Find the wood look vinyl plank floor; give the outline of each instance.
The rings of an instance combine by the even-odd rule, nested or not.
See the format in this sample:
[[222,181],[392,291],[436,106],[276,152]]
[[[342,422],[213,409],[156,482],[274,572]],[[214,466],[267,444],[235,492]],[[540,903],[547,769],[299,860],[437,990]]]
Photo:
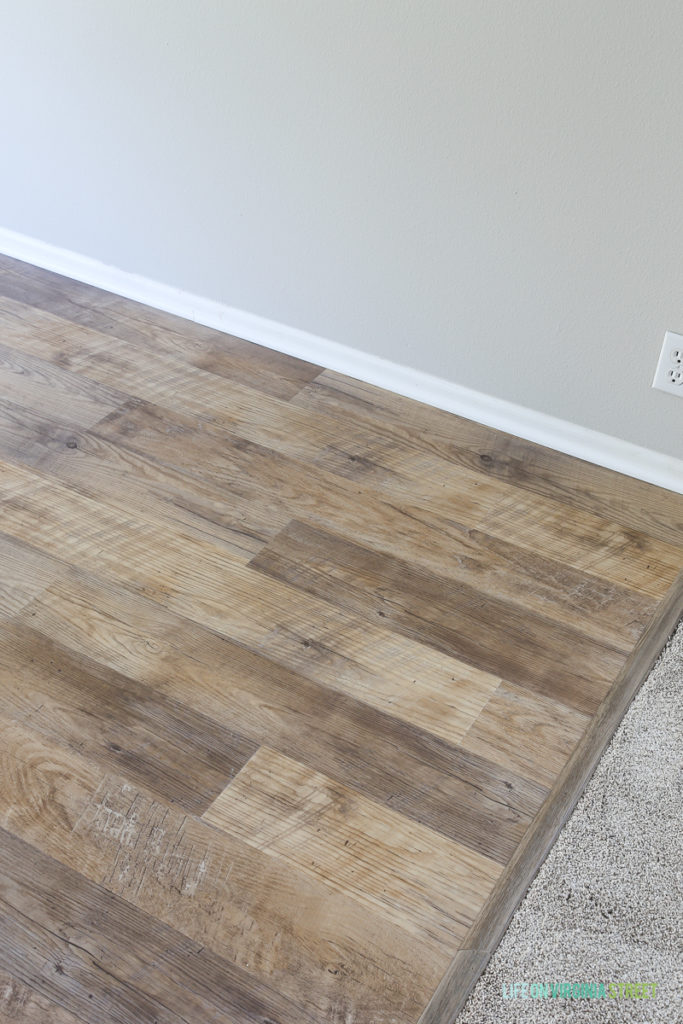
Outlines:
[[573,805],[633,695],[683,611],[683,496],[632,480],[326,370],[2,256],[0,263],[0,1021],[43,1024],[450,1024]]

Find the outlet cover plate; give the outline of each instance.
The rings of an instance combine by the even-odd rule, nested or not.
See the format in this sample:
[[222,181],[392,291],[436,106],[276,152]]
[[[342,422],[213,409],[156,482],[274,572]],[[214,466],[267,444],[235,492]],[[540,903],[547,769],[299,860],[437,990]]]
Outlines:
[[652,387],[683,398],[683,336],[667,330],[653,381]]

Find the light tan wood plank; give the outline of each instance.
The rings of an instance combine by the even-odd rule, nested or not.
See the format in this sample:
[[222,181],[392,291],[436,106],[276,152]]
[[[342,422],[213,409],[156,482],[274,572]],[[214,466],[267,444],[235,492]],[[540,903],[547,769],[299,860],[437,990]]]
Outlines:
[[550,699],[513,684],[503,682],[489,700],[460,743],[464,749],[487,756],[503,766],[517,772],[550,789],[589,724],[589,717]]
[[68,570],[58,561],[1,533],[0,534],[0,620],[9,619],[41,593],[60,576],[68,575]]
[[208,538],[244,560],[253,556],[279,526],[269,510],[262,513],[253,504],[241,501],[220,484],[186,472],[182,472],[67,422],[62,422],[6,401],[0,407],[0,458],[41,471],[97,501],[103,501],[126,516],[174,526],[201,540]]
[[126,582],[137,591],[163,603],[200,607],[205,601],[209,606],[215,600],[217,609],[230,598],[231,590],[225,581],[231,570],[241,564],[237,555],[226,548],[184,533],[170,525],[137,518],[83,495],[45,475],[18,465],[5,462],[0,465],[0,508],[3,526],[8,534],[74,566]]
[[111,387],[100,385],[64,370],[44,360],[39,360],[0,343],[0,393],[13,401],[58,417],[68,415],[73,422],[86,426],[94,424],[123,403],[125,396]]
[[191,813],[201,813],[255,751],[256,745],[232,729],[220,726],[212,719],[124,675],[65,648],[31,628],[15,624],[0,624],[0,704],[3,714],[29,725],[32,729],[75,750],[106,770],[125,774],[130,781],[144,786],[156,795]]
[[263,746],[204,813],[204,820],[277,858],[281,858],[341,892],[346,893],[417,937],[420,942],[434,940],[456,944],[464,938],[501,870],[500,866],[365,798],[361,794]]
[[81,345],[78,340],[81,329],[63,318],[4,295],[0,290],[0,342],[21,352],[47,361],[56,365],[60,365],[62,353],[79,349]]
[[258,1021],[276,1020],[286,1024],[314,1024],[313,1015],[256,978],[78,873],[0,828],[0,932],[5,940],[0,947],[0,962],[20,978],[32,984],[43,996],[72,1008],[80,1020],[121,1024],[187,1024],[192,1021],[220,1024],[254,1024]]
[[[21,295],[21,288],[8,287],[6,278],[5,289],[10,295],[0,293],[0,337],[6,332],[9,345],[13,336],[20,344],[45,344],[33,353],[49,359],[56,346],[64,352],[64,341],[74,350],[91,329],[158,353],[166,353],[182,360],[185,364],[245,385],[259,392],[288,400],[321,372],[321,367],[203,326],[110,294],[88,289],[86,305],[77,300],[72,283],[65,289],[58,285],[44,308],[19,301],[10,294]],[[39,291],[29,289],[25,297],[38,297]],[[57,309],[61,315],[55,316],[48,308]],[[75,301],[69,301],[70,291]]]

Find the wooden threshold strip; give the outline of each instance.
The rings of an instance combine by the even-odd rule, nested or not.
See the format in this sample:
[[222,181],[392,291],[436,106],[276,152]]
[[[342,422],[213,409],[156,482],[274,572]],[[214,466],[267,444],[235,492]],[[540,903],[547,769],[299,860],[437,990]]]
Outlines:
[[468,946],[458,951],[429,1003],[419,1019],[418,1024],[449,1024],[455,1020],[502,938],[511,919],[584,791],[598,763],[631,703],[683,615],[683,570],[678,575],[622,669],[545,801],[497,882],[468,937]]

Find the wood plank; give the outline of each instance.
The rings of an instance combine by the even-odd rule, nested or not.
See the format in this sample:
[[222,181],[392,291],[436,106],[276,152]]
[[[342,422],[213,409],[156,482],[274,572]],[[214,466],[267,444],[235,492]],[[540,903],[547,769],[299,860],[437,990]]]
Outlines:
[[679,547],[683,546],[683,494],[664,490],[593,464],[437,409],[326,369],[298,393],[294,404],[320,412],[363,420],[370,424],[411,436],[413,442],[447,460],[488,476],[513,483],[517,487],[600,517]]
[[323,525],[330,524],[394,556],[409,551],[412,562],[503,598],[565,624],[576,626],[593,638],[628,652],[655,608],[655,600],[474,529],[432,518],[428,513],[397,508],[325,474],[255,444],[226,435],[218,446],[214,432],[204,430],[199,422],[143,404],[121,410],[98,425],[96,434],[154,459],[168,459],[168,424],[177,431],[173,459],[182,470],[229,491],[232,503],[241,500],[240,511],[249,527],[265,539],[266,530],[262,522],[251,523],[252,509],[267,510],[273,524],[283,526],[290,518],[300,516]]
[[498,880],[482,914],[468,936],[467,949],[458,952],[417,1024],[441,1024],[456,1017],[503,935],[510,920],[553,844],[560,830],[571,814],[593,773],[597,764],[633,699],[651,670],[664,645],[683,616],[683,573],[682,571],[625,665],[606,698],[565,765],[541,811]]
[[[13,266],[0,270],[0,295],[6,298],[46,314],[62,319],[65,323],[91,329],[96,329],[104,333],[112,332],[116,326],[116,318],[107,314],[106,310],[98,307],[105,305],[109,294],[100,289],[21,261],[15,261]],[[192,322],[186,321],[188,331],[192,330]]]
[[249,564],[255,569],[372,620],[379,616],[386,626],[507,680],[537,691],[587,714],[593,714],[624,661],[622,653],[595,643],[579,633],[526,612],[522,614],[514,606],[446,578],[421,572],[408,562],[394,558],[294,521]]
[[200,369],[226,378],[277,398],[288,400],[294,397],[303,386],[315,378],[322,371],[320,366],[235,338],[223,338],[221,342],[207,347],[206,351],[193,360],[193,365]]
[[[25,877],[37,885],[46,884],[45,897],[59,921],[76,928],[75,943],[84,947],[79,925],[79,893],[86,891],[81,909],[96,926],[96,949],[109,940],[99,934],[99,918],[107,921],[107,934],[124,940],[138,971],[141,951],[155,963],[169,942],[168,928],[203,948],[201,963],[220,966],[220,975],[212,979],[228,1014],[249,999],[261,1004],[259,1012],[292,1022],[305,1009],[314,1019],[371,1021],[385,1014],[387,985],[395,992],[398,1021],[413,1021],[430,986],[445,967],[444,952],[433,943],[417,951],[406,933],[320,882],[159,800],[115,776],[104,775],[82,758],[11,722],[0,727],[3,785],[0,789],[0,826],[72,870],[63,891],[69,906],[60,913],[49,883],[36,876],[35,857],[30,859]],[[120,906],[129,916],[119,930],[116,912]],[[14,864],[6,877],[15,879],[19,868]],[[52,868],[52,884],[59,884],[59,872]],[[4,962],[0,965],[15,971],[16,964]],[[143,968],[142,977],[155,976]],[[0,852],[0,876],[4,867]]]
[[216,482],[183,472],[80,428],[72,423],[45,416],[8,401],[0,404],[0,457],[56,477],[82,494],[97,501],[103,500],[126,516],[180,527],[199,539],[208,538],[244,560],[253,556],[279,526],[268,509],[261,514],[259,508],[235,498]]
[[69,651],[32,629],[16,625],[0,626],[0,669],[3,713],[68,746],[105,769],[122,774],[164,799],[191,813],[201,813],[256,750],[256,745],[232,730],[218,725],[214,720],[84,656]]
[[215,826],[325,882],[414,934],[420,942],[434,940],[451,948],[465,937],[500,873],[500,865],[442,837],[315,771],[266,747],[262,746],[207,810],[202,817]]
[[155,309],[84,283],[15,260],[13,267],[0,268],[0,312],[6,307],[23,307],[31,312],[31,320],[37,324],[60,320],[64,332],[73,332],[74,337],[85,332],[95,332],[129,342],[138,347],[158,343],[178,346],[185,356],[205,350],[206,345],[217,344],[231,336],[188,319]]
[[509,856],[548,792],[541,787],[421,730],[281,667],[244,648],[125,592],[93,590],[82,584],[78,588],[54,586],[21,615],[38,630],[169,695],[258,743],[267,745],[407,816],[501,863]]
[[589,717],[550,699],[513,684],[502,682],[461,741],[463,748],[487,757],[499,764],[541,784],[550,789],[589,724]]
[[0,564],[2,568],[0,575],[0,621],[11,618],[41,593],[60,576],[68,576],[68,569],[58,561],[12,538],[0,533]]
[[299,1020],[314,1023],[306,1008],[298,1006],[230,963],[181,935],[83,876],[0,828],[0,927],[6,940],[0,946],[1,966],[37,989],[42,999],[61,1004],[79,1019],[124,1024],[185,1024],[209,1020],[218,1024],[253,1024],[269,1019],[291,1024]]
[[135,518],[60,484],[48,476],[15,464],[0,463],[2,525],[7,534],[80,568],[126,583],[133,589],[160,602],[203,614],[202,609],[215,603],[216,612],[232,598],[231,585],[226,580],[243,562],[234,551],[168,524]]
[[[227,431],[288,456],[304,460],[321,471],[325,460],[339,480],[350,474],[357,487],[359,467],[377,466],[377,471],[362,474],[364,481],[423,522],[430,516],[435,530],[449,530],[456,536],[463,526],[477,530],[484,525],[487,533],[581,570],[660,598],[674,579],[680,563],[680,549],[578,509],[568,516],[565,503],[536,495],[453,462],[424,448],[415,448],[415,436],[396,435],[396,425],[372,428],[355,417],[328,416],[263,396],[257,401],[253,390],[194,368],[188,377],[188,363],[167,352],[149,352],[84,327],[70,354],[59,350],[54,357],[74,371],[181,414],[195,416],[206,425],[205,430]],[[13,344],[32,347],[33,339],[19,334]],[[419,510],[406,501],[406,494],[419,493]],[[454,507],[459,511],[455,531],[451,520]],[[330,452],[345,453],[343,457],[330,460]],[[527,498],[521,515],[517,506]]]
[[5,269],[16,271],[0,283],[0,315],[0,322],[4,321],[4,313],[21,320],[25,303],[9,296],[19,296],[40,304],[29,305],[30,315],[27,319],[31,332],[35,332],[36,325],[63,324],[54,334],[55,339],[65,335],[76,338],[74,327],[93,329],[136,345],[144,345],[152,351],[169,353],[180,357],[186,364],[243,384],[257,391],[287,400],[295,396],[301,388],[316,378],[323,368],[316,365],[137,303],[54,275],[50,279],[42,271],[38,276],[25,266]]
[[535,445],[531,453],[529,442],[507,435],[503,444],[490,438],[484,450],[475,451],[466,463],[472,466],[481,465],[487,474],[508,482],[535,495],[546,496],[564,503],[570,508],[588,512],[619,524],[628,530],[638,531],[678,547],[683,546],[683,477],[680,481],[681,494],[655,487],[644,482],[547,448]]
[[67,361],[69,351],[79,351],[83,343],[82,329],[65,319],[8,297],[2,293],[2,287],[0,283],[0,335],[3,344],[21,352],[60,366]]
[[[264,588],[258,573],[238,571],[233,559],[240,541],[231,534],[222,546],[209,547],[200,536],[161,529],[154,516],[139,520],[135,509],[107,489],[112,504],[103,505],[58,485],[45,474],[32,474],[21,467],[5,464],[4,489],[7,494],[3,518],[5,528],[27,543],[39,544],[56,559],[66,550],[71,563],[100,576],[105,575],[215,629],[294,670],[455,742],[463,735],[497,685],[496,677],[380,628],[373,629],[363,620],[275,584]],[[183,588],[169,587],[168,580],[182,575]],[[73,535],[74,523],[83,524],[79,534]],[[22,497],[9,499],[13,489]],[[137,524],[132,535],[129,524]]]
[[35,990],[15,978],[4,970],[0,970],[0,1020],[5,1024],[12,1022],[16,1024],[81,1024],[81,1020],[55,1003],[38,994]]
[[122,404],[126,396],[111,387],[96,383],[62,369],[48,362],[20,352],[4,344],[0,344],[0,393],[13,401],[58,417],[67,414],[73,422],[85,426],[92,425]]

